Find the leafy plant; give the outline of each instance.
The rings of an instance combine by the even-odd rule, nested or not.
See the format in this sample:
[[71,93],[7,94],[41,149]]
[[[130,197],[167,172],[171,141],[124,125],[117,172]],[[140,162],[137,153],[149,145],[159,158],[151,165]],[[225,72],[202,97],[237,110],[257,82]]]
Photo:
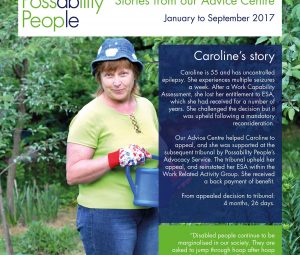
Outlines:
[[16,250],[20,252],[28,254],[38,254],[57,255],[61,255],[70,250],[75,246],[75,238],[77,234],[75,230],[68,227],[65,227],[61,229],[57,229],[49,227],[44,224],[40,222],[33,222],[30,226],[27,232],[23,235],[19,237],[19,241],[16,244]]
[[25,225],[29,225],[32,221],[36,220],[49,221],[54,220],[57,216],[59,208],[59,191],[58,186],[53,185],[49,186],[49,185],[45,186],[43,190],[39,189],[37,185],[31,186],[24,186],[23,190],[19,191],[15,191],[15,207],[16,209],[14,215],[10,215],[7,210],[8,217],[10,220],[11,224],[21,223]]
[[300,252],[300,181],[299,177],[296,177],[292,171],[284,172],[283,177],[282,189],[283,191],[283,215],[282,213],[283,219],[283,253],[286,255],[298,255]]
[[294,120],[299,112],[300,102],[300,31],[300,3],[296,4],[297,1],[290,0],[286,0],[283,6],[283,32],[282,37],[261,37],[257,39],[256,44],[261,44],[259,43],[275,45],[275,44],[282,45],[282,95],[283,99],[282,106],[282,123],[286,125],[290,122]]
[[282,155],[282,167],[283,171],[287,172],[292,171],[296,173],[300,171],[300,130],[298,126],[294,125],[289,125],[283,129],[283,134]]

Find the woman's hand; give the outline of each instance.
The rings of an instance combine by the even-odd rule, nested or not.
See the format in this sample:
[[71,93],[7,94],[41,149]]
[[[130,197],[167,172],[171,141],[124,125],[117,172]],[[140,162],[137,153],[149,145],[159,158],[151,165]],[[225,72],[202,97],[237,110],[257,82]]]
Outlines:
[[144,164],[146,159],[147,158],[151,158],[151,154],[142,147],[139,146],[134,144],[132,144],[128,146],[129,147],[119,149],[119,150],[108,154],[108,157],[109,165],[111,169],[119,165],[122,167],[129,166]]
[[144,164],[146,159],[147,158],[151,158],[151,154],[142,147],[139,146],[134,144],[131,144],[129,147],[120,149],[119,162],[120,160],[120,166],[124,167],[127,166],[137,165]]

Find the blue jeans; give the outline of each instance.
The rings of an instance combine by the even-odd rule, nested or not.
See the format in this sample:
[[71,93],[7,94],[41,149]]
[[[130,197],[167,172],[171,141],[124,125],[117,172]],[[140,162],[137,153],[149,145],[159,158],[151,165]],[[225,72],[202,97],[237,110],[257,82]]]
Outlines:
[[80,233],[80,236],[83,243],[86,255],[158,255],[158,214],[157,209],[153,208],[147,209],[97,209],[91,209],[79,205],[77,212],[77,228]]

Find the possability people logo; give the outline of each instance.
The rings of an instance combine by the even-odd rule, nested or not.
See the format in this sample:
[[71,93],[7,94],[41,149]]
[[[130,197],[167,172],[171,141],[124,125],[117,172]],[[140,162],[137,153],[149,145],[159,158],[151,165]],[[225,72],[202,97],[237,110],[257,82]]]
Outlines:
[[[104,0],[21,0],[21,21],[21,25],[23,29],[34,28],[44,28],[48,29],[53,32],[55,32],[64,27],[67,28],[77,28],[80,23],[80,19],[76,14],[75,10],[82,9],[90,9],[94,10],[95,14],[99,14],[102,5]],[[55,14],[51,15],[49,14],[54,12],[55,10]]]
[[18,4],[19,14],[19,22],[18,27],[20,36],[134,36],[281,36],[281,0],[114,0],[110,1],[98,0],[19,0]]

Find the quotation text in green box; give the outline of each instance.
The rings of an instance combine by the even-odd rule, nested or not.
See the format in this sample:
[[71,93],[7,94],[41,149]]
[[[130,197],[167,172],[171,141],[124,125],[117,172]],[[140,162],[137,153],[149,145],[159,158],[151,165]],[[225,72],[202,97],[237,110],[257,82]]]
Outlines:
[[177,254],[175,255],[190,254],[229,255],[241,255],[245,254],[254,255],[282,255],[282,230],[281,225],[272,226],[268,225],[251,226],[239,225],[176,225],[161,225],[159,231],[159,254],[167,255]]

